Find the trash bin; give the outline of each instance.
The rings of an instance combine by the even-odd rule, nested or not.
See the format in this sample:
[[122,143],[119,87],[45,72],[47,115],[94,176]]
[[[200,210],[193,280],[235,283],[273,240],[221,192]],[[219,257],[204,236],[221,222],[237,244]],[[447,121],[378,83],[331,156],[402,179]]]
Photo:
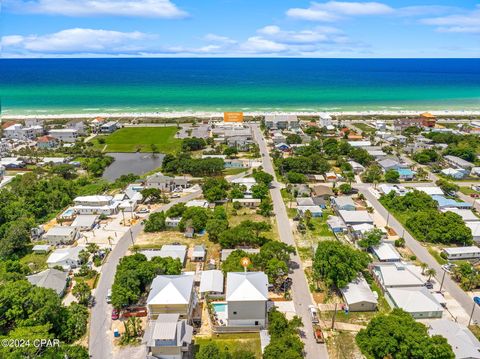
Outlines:
[[114,329],[114,337],[118,338],[119,336],[120,338],[120,334],[118,329]]

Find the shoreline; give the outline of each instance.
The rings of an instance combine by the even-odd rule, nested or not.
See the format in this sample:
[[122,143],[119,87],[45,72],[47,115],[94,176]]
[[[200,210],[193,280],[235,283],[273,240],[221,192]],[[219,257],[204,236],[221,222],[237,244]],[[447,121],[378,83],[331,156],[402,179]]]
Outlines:
[[[69,119],[92,119],[96,117],[114,118],[122,118],[139,119],[146,118],[161,119],[184,118],[193,117],[200,118],[223,117],[224,112],[212,111],[179,111],[177,112],[147,112],[137,113],[133,112],[115,113],[94,113],[50,114],[38,114],[20,115],[10,114],[0,115],[0,120],[16,120],[39,119],[46,120]],[[421,110],[381,110],[359,111],[253,111],[243,112],[244,116],[248,117],[252,117],[270,115],[286,115],[309,116],[318,116],[322,115],[341,116],[414,116],[424,112],[429,112],[436,116],[480,116],[480,110],[433,110],[423,109]]]

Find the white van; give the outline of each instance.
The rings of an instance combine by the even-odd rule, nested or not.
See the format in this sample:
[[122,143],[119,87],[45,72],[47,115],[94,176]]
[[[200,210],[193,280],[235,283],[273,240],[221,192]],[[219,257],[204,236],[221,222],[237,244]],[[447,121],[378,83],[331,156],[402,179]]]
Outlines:
[[107,293],[106,300],[106,302],[110,304],[111,302],[111,298],[112,292],[110,288]]

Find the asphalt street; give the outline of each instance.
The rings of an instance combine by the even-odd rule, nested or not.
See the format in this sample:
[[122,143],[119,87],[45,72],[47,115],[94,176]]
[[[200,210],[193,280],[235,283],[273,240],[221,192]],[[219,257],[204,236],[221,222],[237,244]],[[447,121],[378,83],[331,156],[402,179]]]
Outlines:
[[[292,269],[290,276],[292,279],[292,295],[296,313],[301,318],[304,325],[302,339],[304,343],[305,358],[310,359],[319,359],[328,358],[328,352],[325,344],[320,344],[316,343],[313,333],[313,329],[309,312],[308,307],[313,304],[307,281],[305,277],[299,256],[297,254],[291,257]],[[273,203],[280,239],[285,243],[296,246],[286,209],[280,190],[281,186],[275,179],[272,183],[270,191]],[[262,157],[264,171],[276,177],[273,167],[265,140],[258,126],[253,124],[254,135],[259,147]]]

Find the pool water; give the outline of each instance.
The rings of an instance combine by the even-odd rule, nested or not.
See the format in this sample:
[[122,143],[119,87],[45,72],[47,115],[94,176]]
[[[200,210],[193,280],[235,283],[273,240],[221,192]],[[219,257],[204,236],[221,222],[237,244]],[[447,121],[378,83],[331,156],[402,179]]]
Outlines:
[[212,303],[214,309],[216,313],[222,313],[226,312],[227,304],[225,303]]
[[62,217],[67,218],[65,217],[70,217],[74,214],[74,210],[73,208],[69,208],[63,212],[61,216]]

